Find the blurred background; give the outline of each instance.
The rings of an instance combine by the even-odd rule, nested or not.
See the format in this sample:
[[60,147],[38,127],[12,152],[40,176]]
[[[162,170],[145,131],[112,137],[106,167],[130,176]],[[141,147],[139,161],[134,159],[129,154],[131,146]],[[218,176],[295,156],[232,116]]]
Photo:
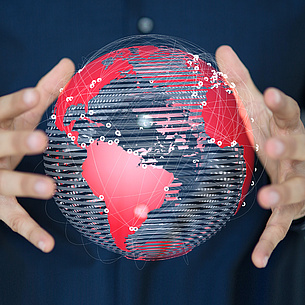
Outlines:
[[[250,257],[254,246],[268,219],[269,212],[260,209],[255,201],[255,191],[269,179],[258,168],[257,184],[247,200],[247,204],[225,228],[210,240],[184,257],[156,263],[136,263],[103,250],[83,239],[68,225],[52,200],[47,201],[20,199],[21,203],[34,218],[56,238],[56,246],[52,253],[45,255],[0,223],[0,304],[122,304],[126,305],[173,304],[221,304],[225,305],[252,304],[305,304],[305,250],[304,237],[296,232],[290,231],[284,241],[278,246],[265,270],[258,270],[252,265]],[[2,0],[0,7],[0,96],[27,87],[31,87],[63,57],[70,57],[79,69],[93,53],[112,41],[129,35],[158,34],[180,37],[196,44],[213,55],[218,46],[225,44],[231,45],[249,70],[255,83],[261,91],[270,86],[275,86],[294,98],[305,108],[305,2],[301,0],[206,1],[200,0],[187,1],[179,0],[104,0],[70,1],[56,0],[34,1]],[[43,173],[42,157],[26,157],[18,169]],[[39,127],[44,129],[46,116]]]

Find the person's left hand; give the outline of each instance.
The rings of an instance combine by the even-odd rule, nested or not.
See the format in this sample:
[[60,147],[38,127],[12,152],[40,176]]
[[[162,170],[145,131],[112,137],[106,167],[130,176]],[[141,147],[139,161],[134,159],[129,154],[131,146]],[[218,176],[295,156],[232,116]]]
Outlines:
[[271,180],[271,184],[261,188],[258,193],[258,202],[263,208],[271,209],[272,213],[260,238],[252,254],[252,260],[255,266],[259,268],[265,267],[271,254],[280,241],[286,236],[293,220],[303,217],[305,213],[305,134],[304,127],[300,119],[300,110],[297,102],[276,88],[269,88],[262,94],[255,86],[248,71],[231,48],[227,46],[220,46],[216,53],[216,59],[220,70],[228,76],[229,82],[233,82],[250,118],[254,120],[252,127],[255,144],[259,148],[257,155],[264,166]]

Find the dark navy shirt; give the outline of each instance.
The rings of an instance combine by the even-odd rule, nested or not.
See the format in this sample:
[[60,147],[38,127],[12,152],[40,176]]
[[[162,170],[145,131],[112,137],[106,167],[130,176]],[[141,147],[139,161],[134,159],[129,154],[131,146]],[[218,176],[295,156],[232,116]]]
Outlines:
[[[20,202],[35,220],[55,237],[56,243],[55,249],[49,254],[42,253],[0,222],[0,305],[22,304],[104,304],[108,305],[197,304],[217,305],[256,304],[305,304],[305,244],[302,236],[295,232],[290,231],[284,241],[277,247],[265,270],[258,270],[251,263],[251,253],[267,221],[270,212],[260,209],[254,199],[258,188],[268,182],[260,168],[257,173],[256,184],[246,201],[247,205],[214,237],[185,256],[161,262],[136,262],[122,258],[91,243],[74,230],[60,213],[53,200],[46,201],[20,198]],[[258,89],[263,90],[269,86],[276,86],[299,101],[304,103],[305,65],[305,2],[300,0],[286,1],[265,0],[247,1],[158,0],[154,1],[139,0],[61,1],[57,0],[35,1],[10,0],[0,4],[0,95],[6,94],[33,85],[63,57],[72,58],[78,69],[94,51],[119,38],[136,34],[153,33],[177,36],[195,43],[210,53],[214,53],[217,47],[223,44],[231,45],[249,69]],[[25,157],[18,170],[43,173],[42,157]],[[45,115],[39,128],[45,129]]]

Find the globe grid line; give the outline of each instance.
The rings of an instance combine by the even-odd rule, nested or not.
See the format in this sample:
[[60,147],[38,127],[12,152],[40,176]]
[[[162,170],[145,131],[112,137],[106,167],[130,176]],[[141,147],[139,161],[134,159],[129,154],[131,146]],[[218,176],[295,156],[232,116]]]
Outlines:
[[[90,75],[85,73],[85,77],[80,77],[81,85],[78,92],[81,104],[71,105],[63,117],[58,112],[48,124],[50,143],[45,156],[46,173],[57,178],[58,190],[55,199],[59,207],[72,225],[90,240],[110,250],[132,259],[151,260],[165,259],[182,255],[188,252],[194,247],[208,239],[224,226],[227,220],[234,214],[241,197],[241,187],[246,176],[246,167],[251,167],[251,163],[244,159],[243,154],[247,146],[241,146],[236,142],[232,147],[226,146],[226,153],[221,146],[225,144],[210,137],[205,132],[206,122],[199,118],[204,106],[198,102],[206,103],[208,91],[213,87],[229,89],[225,81],[211,83],[210,89],[199,85],[200,78],[192,76],[196,81],[186,81],[179,88],[179,82],[190,70],[186,69],[169,83],[169,81],[175,70],[170,68],[171,60],[166,64],[169,72],[159,75],[160,68],[151,69],[152,62],[140,67],[144,60],[139,60],[138,66],[134,64],[135,74],[127,74],[114,80],[102,88],[99,93],[87,102],[83,95]],[[134,234],[124,237],[128,252],[120,249],[112,238],[115,233],[130,224],[123,217],[121,226],[112,231],[107,222],[108,215],[100,211],[106,203],[93,195],[83,176],[84,171],[80,166],[87,157],[83,149],[74,143],[80,139],[89,147],[100,138],[99,134],[104,134],[105,141],[100,146],[105,147],[107,139],[116,139],[114,129],[120,131],[121,135],[118,143],[108,142],[109,146],[121,145],[126,151],[129,146],[133,153],[141,146],[147,151],[146,155],[140,152],[139,167],[143,165],[160,167],[169,171],[173,171],[175,160],[179,169],[175,173],[173,183],[182,185],[174,187],[169,186],[164,202],[159,209],[149,211],[147,218]],[[223,98],[217,91],[215,99],[209,100],[206,105],[213,104],[215,113],[222,113],[223,120],[227,119],[232,124],[236,121],[242,130],[242,121],[226,116],[225,112],[231,113],[229,107],[220,108],[217,102]],[[156,113],[152,119],[152,129],[136,129],[138,113],[152,113]],[[80,133],[71,133],[71,142],[67,144],[65,131],[59,132],[55,121],[61,117],[67,127],[74,119],[73,129]],[[149,151],[150,142],[157,135],[158,142],[164,147]],[[232,127],[216,122],[213,132]],[[170,109],[174,112],[168,121],[164,121],[165,111]],[[188,146],[181,155],[175,158],[179,146]],[[80,124],[78,119],[79,115],[68,115],[78,111],[85,114]],[[144,102],[141,97],[144,91],[153,100]],[[143,179],[137,199],[147,193],[141,191],[145,186]],[[118,122],[112,118],[118,113],[125,113]],[[231,138],[224,133],[219,136],[227,143]],[[170,139],[178,139],[176,133],[182,132],[180,139],[172,145]],[[139,134],[148,139],[133,143]],[[182,51],[179,58],[175,57],[175,65],[179,67]],[[159,108],[146,105],[153,101],[158,104]],[[106,130],[104,123],[111,121],[111,127]],[[72,147],[68,159],[65,153]],[[134,109],[130,110],[130,103],[135,103]],[[92,159],[98,167],[98,159]],[[137,89],[136,81],[142,83]],[[179,110],[183,116],[179,121]],[[63,162],[55,158],[64,157]],[[135,223],[139,220],[139,216],[134,218]],[[73,175],[77,180],[68,179]],[[77,73],[85,71],[86,66]],[[193,169],[197,176],[191,175]],[[157,224],[159,233],[154,229]],[[89,139],[89,132],[94,132]],[[106,70],[112,68],[110,63]],[[187,156],[186,151],[193,152]],[[213,161],[206,159],[209,155]],[[97,106],[102,102],[103,107]],[[119,107],[126,104],[124,109]],[[136,106],[144,103],[142,107]],[[232,154],[238,158],[233,159]],[[150,199],[154,194],[152,190]],[[64,167],[69,165],[69,170]]]

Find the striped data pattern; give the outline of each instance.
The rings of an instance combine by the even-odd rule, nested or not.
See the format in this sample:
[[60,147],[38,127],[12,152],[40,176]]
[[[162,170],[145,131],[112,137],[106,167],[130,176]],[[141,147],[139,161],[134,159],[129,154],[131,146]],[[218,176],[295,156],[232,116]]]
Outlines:
[[[150,260],[168,259],[185,254],[214,235],[234,214],[237,208],[246,174],[246,167],[243,155],[243,147],[236,142],[236,146],[220,148],[205,132],[205,123],[201,115],[208,88],[204,87],[198,88],[194,97],[194,89],[198,82],[194,77],[194,73],[187,68],[179,53],[172,52],[172,60],[165,59],[162,49],[159,54],[145,60],[136,56],[128,60],[136,73],[112,81],[101,89],[98,95],[89,100],[87,112],[83,104],[73,105],[66,111],[63,124],[67,125],[76,120],[73,129],[79,133],[78,146],[56,127],[54,114],[48,121],[47,133],[49,137],[49,146],[44,156],[45,172],[56,180],[57,191],[54,197],[59,208],[70,223],[82,234],[97,245],[131,259]],[[161,168],[174,175],[174,180],[167,190],[162,207],[150,210],[145,221],[125,238],[126,249],[119,247],[114,237],[114,233],[108,220],[109,208],[106,201],[94,194],[83,175],[82,165],[87,158],[87,148],[95,142],[120,146],[125,151],[141,157],[141,166],[151,166]],[[127,225],[122,219],[122,227]],[[116,162],[110,158],[109,162]]]

